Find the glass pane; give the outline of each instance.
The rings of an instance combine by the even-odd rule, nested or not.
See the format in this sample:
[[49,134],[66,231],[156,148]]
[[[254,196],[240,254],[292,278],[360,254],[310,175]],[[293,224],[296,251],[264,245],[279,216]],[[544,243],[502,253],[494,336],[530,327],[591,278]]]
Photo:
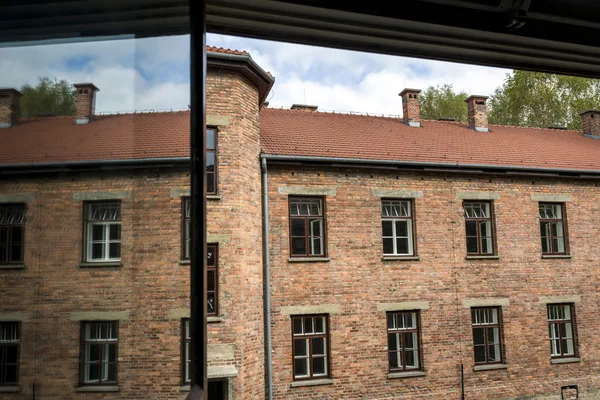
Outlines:
[[554,356],[560,355],[560,349],[559,340],[554,340],[554,339],[550,341],[551,355]]
[[416,339],[416,333],[412,332],[414,333],[408,333],[403,335],[405,349],[410,350],[416,349],[417,348]]
[[408,254],[410,253],[409,246],[409,242],[408,238],[398,238],[397,240],[396,238],[397,250],[397,254]]
[[302,326],[302,319],[300,318],[294,318],[293,321],[293,330],[294,334],[301,334],[303,333]]
[[466,236],[477,236],[477,225],[476,221],[466,221]]
[[310,240],[311,245],[310,252],[311,255],[319,255],[323,254],[322,242],[322,238],[318,237],[311,237]]
[[[20,243],[14,243],[11,247],[10,253],[10,257],[9,261],[13,263],[17,262],[22,261],[22,244]],[[1,255],[0,258],[2,257]]]
[[291,201],[290,204],[290,215],[300,215],[299,202],[297,201]]
[[562,237],[563,235],[563,233],[562,222],[555,222],[551,224],[552,228],[552,234],[553,236]]
[[309,232],[310,236],[322,236],[322,220],[320,219],[309,219],[309,225],[310,229]]
[[384,238],[383,241],[383,253],[386,254],[394,254],[394,246],[393,248],[394,243],[394,239],[392,238]]
[[551,239],[548,237],[544,238],[543,236],[541,240],[542,247],[542,251],[543,253],[547,253],[551,252]]
[[566,355],[574,355],[574,352],[573,339],[564,339],[562,340],[562,344],[563,354]]
[[387,323],[388,329],[394,329],[396,325],[395,324],[394,317],[395,315],[391,313],[388,313],[387,316]]
[[16,346],[11,345],[9,346],[5,346],[5,357],[4,362],[7,363],[17,363],[18,355],[18,347]]
[[213,270],[208,270],[207,273],[207,290],[210,291],[214,291],[215,289],[215,271]]
[[313,358],[313,375],[325,375],[326,373],[326,360],[323,356],[318,358]]
[[382,236],[384,237],[388,236],[388,237],[393,235],[393,221],[389,220],[385,220],[383,221],[382,222]]
[[88,347],[88,352],[86,353],[87,357],[88,358],[84,361],[90,362],[94,362],[99,361],[100,353],[100,346],[98,345],[86,345],[87,349]]
[[215,131],[212,129],[207,129],[206,132],[206,148],[209,149],[215,149]]
[[104,237],[105,230],[103,225],[92,225],[92,240],[97,241],[101,240],[105,240],[105,235]]
[[389,352],[389,362],[390,368],[401,368],[402,366],[400,353],[396,351],[392,352]]
[[107,372],[106,380],[110,382],[115,382],[116,380],[117,363],[111,363],[106,367],[108,371]]
[[4,367],[5,375],[5,382],[3,383],[17,383],[17,368],[16,364],[11,366],[7,365]]
[[478,241],[476,237],[467,237],[466,244],[468,253],[476,253],[478,252],[478,248],[477,243]]
[[416,367],[417,364],[416,359],[416,352],[412,351],[408,351],[406,352],[405,353],[405,364],[407,368],[409,367],[413,368]]
[[394,334],[388,334],[388,350],[400,350],[401,348],[401,334],[397,333],[392,333]]
[[302,356],[308,356],[308,340],[306,339],[298,339],[294,340],[294,355],[295,357]]
[[294,255],[305,255],[307,254],[306,247],[306,242],[305,238],[292,238],[292,249],[291,253]]
[[489,362],[496,362],[500,361],[500,352],[499,345],[489,345],[488,348],[488,352]]
[[478,363],[482,362],[486,362],[485,351],[485,346],[475,346],[474,349],[474,354],[475,362]]
[[313,338],[312,341],[312,349],[313,355],[325,355],[325,338]]
[[207,312],[210,313],[214,313],[216,312],[215,305],[215,294],[214,292],[212,293],[207,293]]
[[206,155],[206,171],[209,172],[214,172],[215,168],[214,169],[215,163],[215,153],[213,152],[207,152]]
[[111,224],[109,228],[110,232],[109,237],[110,240],[120,240],[121,238],[121,225],[119,224]]
[[499,332],[498,328],[487,328],[488,342],[488,344],[499,344]]
[[213,246],[208,246],[207,249],[207,266],[211,266],[211,267],[216,265],[216,260],[215,256],[216,252],[216,248]]
[[308,359],[296,359],[294,360],[295,370],[295,376],[298,377],[304,377],[308,375]]
[[484,329],[482,328],[477,328],[473,329],[473,336],[474,344],[476,345],[480,345],[485,344],[485,340]]
[[406,323],[406,327],[409,328],[416,328],[416,313],[412,312],[414,313],[407,313],[405,314],[406,318],[405,317]]
[[560,324],[561,337],[570,339],[571,338],[573,337],[572,332],[572,328],[570,323]]
[[310,318],[304,318],[304,333],[306,334],[310,334],[314,333],[313,320],[313,319],[309,317]]
[[294,236],[304,236],[306,235],[306,231],[305,227],[306,221],[305,219],[291,219],[291,235]]
[[408,236],[408,221],[396,221],[396,235],[399,236],[405,237]]
[[121,244],[119,243],[110,243],[109,246],[109,258],[114,259],[118,259],[120,258],[120,254]]
[[312,200],[310,204],[310,215],[319,216],[323,215],[322,214],[321,209],[321,204],[320,200]]
[[214,173],[207,173],[206,179],[207,181],[207,193],[214,193],[216,192],[215,181],[215,177]]
[[87,375],[85,378],[86,382],[90,382],[99,381],[100,379],[100,364],[96,363],[92,364],[88,364],[87,367]]
[[554,246],[554,250],[559,253],[561,253],[565,251],[564,244],[564,239],[561,237],[557,237],[559,238],[554,238],[553,242]]
[[325,333],[325,328],[324,317],[318,317],[316,318],[315,319],[315,332],[318,333]]

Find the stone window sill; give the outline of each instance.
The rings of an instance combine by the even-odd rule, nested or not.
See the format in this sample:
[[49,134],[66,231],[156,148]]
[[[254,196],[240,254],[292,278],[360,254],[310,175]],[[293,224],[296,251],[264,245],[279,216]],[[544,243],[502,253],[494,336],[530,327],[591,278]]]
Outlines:
[[476,255],[470,256],[468,255],[464,258],[467,260],[499,260],[499,256],[498,255],[480,256],[474,256]]
[[208,200],[221,200],[222,196],[220,195],[207,195],[206,198]]
[[20,392],[20,387],[18,386],[0,386],[0,393],[16,393]]
[[390,379],[398,379],[405,378],[418,377],[422,377],[426,376],[426,372],[424,371],[405,371],[401,372],[394,372],[388,373],[387,378]]
[[288,262],[293,263],[301,263],[320,262],[329,262],[331,258],[325,257],[293,257],[295,258],[290,258],[289,257]]
[[179,391],[182,392],[189,392],[191,390],[191,386],[189,385],[183,385],[185,386],[180,386]]
[[183,259],[185,260],[180,260],[179,263],[181,265],[189,265],[191,264],[191,260],[187,259],[188,260]]
[[569,358],[561,358],[551,359],[551,364],[557,364],[576,363],[581,362],[581,358],[577,357],[571,357]]
[[1,264],[0,266],[0,270],[4,269],[8,270],[15,269],[25,269],[25,265],[23,264]]
[[223,317],[213,316],[208,316],[207,319],[207,323],[219,323],[223,321]]
[[119,392],[120,390],[119,386],[103,386],[100,385],[96,386],[83,386],[76,388],[76,392]]
[[78,267],[85,268],[94,268],[98,267],[100,268],[109,267],[107,268],[114,267],[122,267],[122,263],[120,261],[117,261],[113,262],[81,262]]
[[473,367],[473,371],[482,371],[493,370],[508,369],[508,364],[491,364],[487,365],[476,365]]
[[387,255],[382,257],[382,261],[421,261],[421,257],[419,256],[389,256]]
[[334,383],[335,382],[331,379],[318,379],[316,380],[298,381],[290,383],[290,387],[301,387],[312,386],[329,385]]
[[541,258],[544,259],[571,259],[572,257],[573,256],[566,254],[568,255],[542,255]]

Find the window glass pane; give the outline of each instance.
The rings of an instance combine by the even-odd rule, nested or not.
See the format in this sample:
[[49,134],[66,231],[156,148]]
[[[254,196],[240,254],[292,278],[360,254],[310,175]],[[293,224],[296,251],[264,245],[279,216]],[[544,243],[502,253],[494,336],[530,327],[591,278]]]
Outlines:
[[488,348],[488,352],[489,362],[496,362],[500,361],[500,352],[499,345],[489,345]]
[[477,363],[486,362],[485,350],[485,346],[475,346],[474,349],[474,354],[475,362]]
[[291,219],[291,235],[294,236],[305,236],[306,232],[305,226],[306,220],[304,219]]
[[388,350],[399,350],[400,348],[400,343],[399,333],[394,333],[392,334],[388,334]]
[[303,255],[307,254],[306,247],[306,242],[305,238],[292,238],[292,254],[295,255]]
[[315,329],[316,333],[325,333],[325,321],[324,323],[325,318],[323,317],[318,317],[316,318],[315,319]]
[[313,320],[313,318],[307,317],[309,318],[304,318],[304,333],[306,334],[310,334],[314,333]]
[[109,258],[114,259],[118,259],[120,258],[120,254],[121,244],[119,243],[110,243],[109,246]]
[[216,192],[215,183],[215,175],[212,173],[208,173],[206,177],[207,183],[207,193],[214,193]]
[[206,129],[206,148],[209,149],[215,149],[215,131],[212,129]]
[[87,355],[88,356],[86,360],[88,362],[95,362],[99,361],[100,353],[100,346],[98,345],[94,345],[90,344],[85,346],[88,348]]
[[388,202],[384,201],[383,203],[382,201],[382,216],[385,217],[390,217],[391,215],[391,206],[390,202]]
[[485,344],[485,338],[484,329],[482,328],[477,328],[473,329],[473,336],[474,344],[477,345],[481,345]]
[[412,332],[413,333],[407,333],[403,335],[405,349],[410,350],[416,349],[417,348],[416,337],[416,333]]
[[565,339],[562,342],[563,355],[574,355],[574,352],[573,339]]
[[115,382],[116,380],[116,375],[117,367],[116,363],[109,363],[107,367],[107,373],[106,380],[110,382]]
[[310,254],[313,255],[319,255],[323,254],[322,247],[322,238],[318,237],[311,237],[310,239],[311,245],[311,249]]
[[562,305],[564,306],[560,306],[560,308],[563,314],[563,319],[568,320],[572,319],[571,318],[571,316],[570,309],[571,309],[569,305]]
[[407,313],[405,314],[406,318],[406,327],[409,328],[416,328],[416,313]]
[[325,375],[326,373],[326,360],[323,356],[318,358],[313,358],[313,375]]
[[312,349],[313,355],[325,355],[325,338],[313,338],[312,341]]
[[407,368],[409,367],[413,368],[417,366],[417,361],[416,352],[414,351],[409,351],[405,352],[405,364]]
[[295,376],[298,377],[303,377],[308,376],[308,363],[309,359],[296,359],[294,360],[295,368]]
[[394,329],[395,327],[394,314],[390,313],[388,313],[387,316],[387,323],[388,329]]
[[406,237],[408,236],[409,229],[408,228],[408,221],[404,220],[400,221],[395,221],[396,227],[396,234],[397,236]]
[[213,270],[208,270],[207,273],[207,290],[210,291],[214,291],[215,289],[215,271]]
[[389,352],[389,362],[390,368],[400,368],[402,367],[401,356],[399,352],[395,351],[393,352]]
[[109,229],[110,231],[109,239],[112,240],[120,240],[121,238],[121,225],[119,224],[111,224]]
[[17,383],[17,366],[15,365],[7,365],[4,367],[5,373],[5,383]]
[[396,238],[397,250],[397,254],[408,254],[410,253],[409,246],[409,242],[408,238],[398,238],[397,240]]
[[18,358],[18,346],[12,345],[8,345],[6,346],[5,347],[5,355],[4,362],[9,363],[16,363]]
[[393,235],[393,221],[391,220],[383,220],[382,223],[382,236],[385,237],[389,237]]
[[300,318],[294,318],[293,321],[293,330],[294,334],[301,334],[303,333],[302,324],[302,319]]
[[563,323],[565,324],[561,324],[560,327],[561,337],[569,339],[573,337],[572,334],[572,327],[570,323]]
[[383,253],[386,254],[394,254],[394,239],[392,238],[384,238],[383,241]]
[[92,259],[104,259],[105,247],[104,243],[96,243],[92,244]]
[[206,155],[206,171],[209,172],[214,172],[215,168],[215,153],[213,152],[207,152]]
[[488,344],[499,344],[499,332],[498,328],[487,328],[487,332],[488,338],[487,336],[488,342]]
[[104,225],[93,225],[92,228],[92,240],[95,241],[105,240],[105,230]]
[[561,253],[564,252],[564,239],[561,237],[556,237],[558,238],[554,238],[553,243],[555,252]]
[[294,355],[295,357],[302,356],[308,356],[308,340],[304,339],[298,339],[294,340]]
[[216,256],[215,258],[216,252],[216,247],[214,246],[207,246],[207,266],[212,267],[214,267],[216,264]]
[[100,379],[100,364],[96,363],[92,363],[94,364],[89,364],[87,365],[87,369],[88,373],[86,377],[86,382],[90,382],[99,381]]
[[310,232],[309,231],[310,236],[322,236],[322,219],[308,219],[309,222]]
[[216,312],[215,305],[215,294],[214,292],[212,293],[207,293],[207,312],[210,313],[214,313]]
[[552,356],[556,356],[560,355],[560,349],[559,340],[555,339],[554,339],[550,341],[551,354]]
[[466,242],[467,252],[470,253],[476,253],[478,252],[478,248],[477,243],[478,241],[476,237],[467,237]]
[[551,224],[552,228],[552,235],[555,236],[559,237],[563,237],[563,233],[562,222],[554,222]]
[[310,215],[319,216],[323,215],[322,214],[321,209],[321,204],[320,200],[312,200],[310,205],[311,205],[310,211]]
[[477,236],[477,222],[475,221],[466,221],[466,236]]

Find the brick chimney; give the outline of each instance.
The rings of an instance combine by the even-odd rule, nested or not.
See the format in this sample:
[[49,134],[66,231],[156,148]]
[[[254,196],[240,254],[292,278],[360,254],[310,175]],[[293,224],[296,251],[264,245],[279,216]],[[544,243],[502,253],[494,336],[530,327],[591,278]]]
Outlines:
[[600,111],[596,110],[588,110],[581,113],[580,114],[582,120],[582,124],[583,134],[585,135],[600,136]]
[[75,124],[88,124],[93,117],[95,112],[95,93],[100,90],[92,83],[82,83],[78,84],[74,84],[76,91],[76,107]]
[[489,132],[487,110],[486,104],[487,96],[475,95],[470,95],[465,101],[468,107],[468,126],[473,129],[480,132]]
[[418,89],[410,89],[406,88],[398,95],[402,97],[403,109],[403,122],[408,125],[412,127],[420,127],[420,110],[419,93],[422,91]]
[[0,128],[8,128],[17,124],[19,115],[19,100],[22,94],[18,90],[10,88],[4,89],[0,88]]

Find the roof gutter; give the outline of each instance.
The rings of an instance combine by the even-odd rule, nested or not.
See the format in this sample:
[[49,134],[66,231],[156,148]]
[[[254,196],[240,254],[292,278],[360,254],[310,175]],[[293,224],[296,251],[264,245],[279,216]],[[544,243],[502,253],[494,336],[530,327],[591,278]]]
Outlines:
[[89,168],[128,167],[146,167],[154,165],[175,164],[185,165],[190,163],[190,157],[171,157],[169,158],[154,158],[103,160],[96,160],[74,161],[60,162],[17,164],[0,164],[0,174],[28,173],[29,172],[50,172],[54,170]]
[[540,173],[553,174],[575,174],[590,178],[600,178],[600,170],[563,169],[557,168],[513,166],[505,165],[475,164],[446,163],[442,162],[423,162],[396,160],[385,160],[373,159],[351,158],[328,157],[316,156],[302,156],[271,154],[262,154],[260,157],[268,161],[293,162],[329,163],[366,165],[377,166],[427,168],[448,169],[455,173],[459,169],[469,172],[482,169],[501,172],[502,171],[510,171],[524,175],[528,173],[534,174],[539,176]]

